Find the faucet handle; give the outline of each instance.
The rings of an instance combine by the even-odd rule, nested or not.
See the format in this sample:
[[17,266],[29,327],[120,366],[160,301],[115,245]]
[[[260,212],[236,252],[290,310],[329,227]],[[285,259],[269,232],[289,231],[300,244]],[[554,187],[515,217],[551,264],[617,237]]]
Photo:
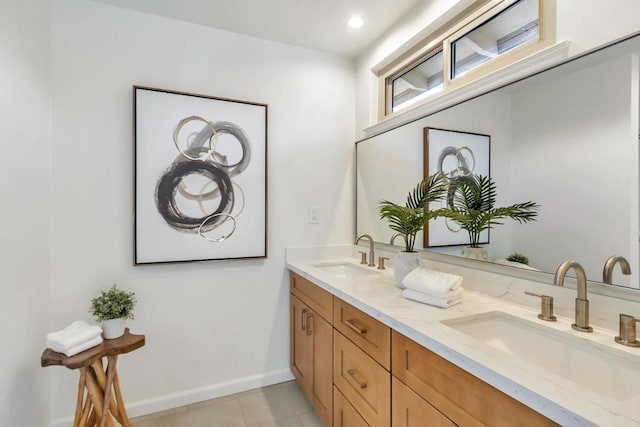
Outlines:
[[630,315],[620,313],[619,318],[619,335],[614,338],[615,342],[627,346],[636,347],[640,347],[640,341],[637,341],[636,330],[636,323],[640,321],[640,319]]
[[538,315],[538,318],[542,320],[554,322],[558,320],[553,313],[553,297],[551,296],[538,294],[527,291],[523,292],[527,295],[533,296],[541,298],[541,311]]
[[378,265],[377,269],[381,270],[385,270],[386,269],[384,264],[385,260],[389,260],[389,258],[387,257],[379,256],[378,259]]
[[367,264],[367,253],[364,251],[359,251],[357,252],[361,254],[361,260],[360,264]]

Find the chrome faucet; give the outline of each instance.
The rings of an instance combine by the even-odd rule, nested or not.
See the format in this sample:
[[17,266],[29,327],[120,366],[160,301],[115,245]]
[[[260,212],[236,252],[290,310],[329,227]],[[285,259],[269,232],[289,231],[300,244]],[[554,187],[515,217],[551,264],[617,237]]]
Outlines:
[[392,246],[394,246],[395,239],[399,237],[402,237],[404,241],[404,235],[403,235],[400,233],[395,233],[390,239],[390,243],[388,243]]
[[577,285],[577,297],[575,300],[575,322],[571,325],[573,329],[583,332],[592,332],[593,328],[589,326],[589,302],[587,298],[587,281],[586,274],[582,266],[578,263],[574,261],[566,261],[557,268],[554,279],[554,285],[563,286],[564,284],[565,277],[569,269],[573,269],[576,273]]
[[612,284],[612,279],[613,269],[618,262],[621,267],[622,273],[625,275],[631,275],[631,269],[629,263],[627,259],[621,256],[610,256],[606,261],[603,270],[603,277],[602,281],[606,284]]
[[359,241],[364,238],[368,238],[369,240],[369,259],[368,266],[371,267],[375,267],[374,256],[375,256],[374,251],[374,244],[373,240],[371,236],[367,234],[360,234],[356,239],[354,245],[358,245]]

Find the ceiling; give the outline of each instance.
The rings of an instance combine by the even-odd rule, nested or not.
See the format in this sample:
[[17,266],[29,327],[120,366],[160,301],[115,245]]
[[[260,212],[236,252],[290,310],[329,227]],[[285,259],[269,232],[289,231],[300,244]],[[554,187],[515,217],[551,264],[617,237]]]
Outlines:
[[[153,14],[261,38],[351,57],[357,56],[421,0],[94,0],[102,3]],[[358,29],[347,28],[346,22],[354,14],[360,15],[364,21],[364,25]]]

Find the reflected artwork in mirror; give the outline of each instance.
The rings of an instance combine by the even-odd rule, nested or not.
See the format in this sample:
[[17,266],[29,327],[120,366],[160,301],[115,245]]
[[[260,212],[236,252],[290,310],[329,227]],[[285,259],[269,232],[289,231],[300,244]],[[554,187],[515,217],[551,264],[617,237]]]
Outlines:
[[[463,182],[473,182],[473,175],[490,176],[490,136],[486,135],[427,127],[424,131],[424,163],[423,168],[425,177],[437,173],[443,173],[449,187],[448,196],[443,200],[429,204],[429,209],[453,208],[453,194],[456,184]],[[425,230],[424,241],[424,247],[463,245],[469,242],[468,236],[456,222],[446,217],[439,217],[429,222]],[[485,230],[480,234],[479,244],[488,244],[490,230]]]
[[[388,244],[393,232],[378,216],[378,203],[382,200],[403,203],[408,189],[437,169],[440,155],[426,153],[430,163],[425,168],[424,133],[439,129],[454,130],[463,134],[490,136],[490,151],[487,146],[486,173],[498,184],[496,206],[507,206],[529,200],[540,206],[536,221],[523,225],[510,220],[492,229],[490,243],[484,245],[490,262],[553,274],[563,261],[574,258],[584,266],[589,280],[601,281],[606,260],[613,256],[620,256],[628,260],[632,275],[623,274],[622,268],[614,268],[609,281],[614,284],[638,289],[640,216],[638,139],[640,106],[640,35],[619,41],[536,74],[433,114],[357,142],[356,201],[356,232],[371,234],[376,242]],[[479,152],[473,148],[473,158],[464,147],[469,145],[467,141],[440,146],[440,154],[448,145],[455,148],[441,163],[463,168],[480,167]],[[433,241],[433,222],[427,235],[418,235],[416,241],[423,243],[424,250],[458,257],[468,241],[452,242],[455,246],[434,246],[447,243]],[[518,275],[514,268],[510,274]]]

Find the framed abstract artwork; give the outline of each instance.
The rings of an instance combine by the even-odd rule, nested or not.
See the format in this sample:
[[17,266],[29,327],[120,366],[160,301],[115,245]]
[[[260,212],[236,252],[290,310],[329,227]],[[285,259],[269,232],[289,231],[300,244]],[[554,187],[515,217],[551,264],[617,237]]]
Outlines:
[[[424,137],[424,177],[439,172],[443,173],[446,179],[450,183],[468,179],[472,175],[490,176],[490,136],[488,135],[426,127],[423,131]],[[424,231],[424,247],[452,246],[469,244],[469,235],[453,221],[441,217],[430,221]],[[452,198],[448,197],[444,200],[430,204],[429,209],[445,208]],[[489,229],[480,234],[480,244],[489,244]]]
[[134,265],[226,259],[263,258],[267,256],[267,105],[263,104],[138,86],[134,86],[135,201],[134,228]]

